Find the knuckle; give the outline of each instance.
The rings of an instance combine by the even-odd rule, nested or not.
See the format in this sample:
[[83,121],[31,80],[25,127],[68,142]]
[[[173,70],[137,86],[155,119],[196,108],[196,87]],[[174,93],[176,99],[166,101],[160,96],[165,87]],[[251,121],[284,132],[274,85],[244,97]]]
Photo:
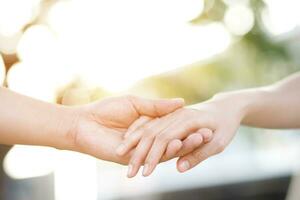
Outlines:
[[138,165],[139,163],[137,159],[134,159],[130,161],[130,164],[134,166]]
[[145,163],[146,163],[150,165],[155,165],[154,159],[153,156],[148,156],[145,161]]
[[192,157],[195,161],[196,162],[197,161],[202,160],[208,157],[208,154],[206,152],[202,151],[196,151],[192,153]]
[[154,130],[151,128],[152,127],[146,126],[143,128],[142,135],[147,137],[151,136],[152,138],[152,134],[154,133]]
[[150,135],[152,134],[148,134],[142,137],[144,138],[142,140],[145,142],[153,141],[155,137],[156,136]]
[[165,142],[169,140],[167,134],[162,133],[156,136],[156,140],[158,143],[163,142]]

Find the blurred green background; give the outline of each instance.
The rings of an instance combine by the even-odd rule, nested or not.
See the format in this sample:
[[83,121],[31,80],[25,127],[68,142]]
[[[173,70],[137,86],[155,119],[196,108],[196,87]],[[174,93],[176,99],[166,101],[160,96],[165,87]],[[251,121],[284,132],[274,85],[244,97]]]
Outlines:
[[[69,105],[83,104],[114,95],[134,94],[152,98],[164,98],[183,97],[189,105],[207,100],[217,93],[271,84],[299,70],[300,66],[299,52],[300,48],[300,2],[295,0],[278,1],[270,0],[97,0],[0,0],[0,82],[12,90],[44,101]],[[237,183],[260,178],[289,175],[299,153],[299,135],[297,131],[267,130],[242,127],[230,147],[219,157],[211,159],[189,174],[183,175],[176,173],[170,165],[163,165],[154,176],[148,179],[138,179],[130,181],[125,178],[126,169],[115,165],[64,152],[55,153],[51,150],[38,147],[15,146],[8,154],[5,162],[8,186],[9,190],[7,199],[23,199],[30,190],[33,196],[47,191],[49,199],[85,199],[106,199],[119,199],[124,196],[135,194],[138,188],[139,194],[168,190],[175,191],[183,188],[202,187],[225,184],[231,181]],[[31,179],[51,173],[55,176],[36,183],[41,187],[36,187]],[[254,188],[255,191],[264,187]],[[52,183],[53,189],[48,189]]]

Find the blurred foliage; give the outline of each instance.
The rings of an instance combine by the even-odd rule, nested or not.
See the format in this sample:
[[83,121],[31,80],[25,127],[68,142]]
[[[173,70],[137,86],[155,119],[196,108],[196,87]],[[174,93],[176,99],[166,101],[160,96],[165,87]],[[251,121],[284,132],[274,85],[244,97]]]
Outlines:
[[[234,43],[224,52],[220,55],[218,55],[211,59],[194,64],[172,72],[157,76],[151,77],[138,83],[131,91],[134,93],[149,96],[155,95],[165,97],[182,97],[186,99],[187,103],[194,103],[208,99],[216,93],[223,91],[260,86],[272,83],[300,69],[299,65],[292,60],[287,49],[287,42],[283,41],[279,42],[275,40],[266,32],[261,19],[261,12],[265,5],[262,0],[251,0],[250,4],[255,16],[255,25],[245,36],[233,36]],[[227,5],[222,1],[206,0],[203,14],[191,22],[195,24],[200,24],[209,23],[215,21],[222,21]]]

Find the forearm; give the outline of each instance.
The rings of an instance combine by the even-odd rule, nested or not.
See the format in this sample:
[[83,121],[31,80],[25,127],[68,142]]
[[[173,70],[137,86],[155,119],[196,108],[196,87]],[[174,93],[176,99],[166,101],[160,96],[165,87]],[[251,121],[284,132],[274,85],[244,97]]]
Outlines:
[[252,103],[249,107],[248,111],[243,120],[243,124],[254,126],[270,128],[300,128],[300,74],[296,74],[276,84],[263,88],[257,90],[257,94]]
[[254,89],[245,90],[223,94],[221,98],[227,98],[232,105],[230,106],[239,108],[241,111],[241,120],[242,124],[251,126],[267,128],[300,128],[300,77],[298,73],[282,81],[270,86]]
[[68,149],[70,146],[67,135],[73,125],[76,115],[73,109],[58,105],[43,102],[21,95],[20,95],[1,87],[0,92],[0,144],[23,144],[34,145],[49,146],[61,149]]

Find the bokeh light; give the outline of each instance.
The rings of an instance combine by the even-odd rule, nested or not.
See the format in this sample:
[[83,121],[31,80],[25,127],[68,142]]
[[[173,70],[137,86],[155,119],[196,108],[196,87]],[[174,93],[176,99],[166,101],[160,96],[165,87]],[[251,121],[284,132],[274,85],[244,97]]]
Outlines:
[[[33,63],[20,62],[13,65],[8,72],[7,77],[7,82],[10,89],[19,93],[32,97],[49,102],[55,102],[56,96],[56,89],[51,79],[53,74],[55,76],[51,70],[51,68],[43,68]],[[44,67],[48,63],[40,63]]]
[[31,146],[15,145],[8,153],[5,158],[4,163],[4,170],[11,178],[16,179],[23,179],[30,178],[47,175],[53,172],[55,168],[56,162],[57,154],[56,150],[50,148],[44,147]]
[[292,30],[297,27],[300,23],[300,13],[298,8],[300,7],[300,2],[298,1],[292,0],[280,1],[268,0],[264,0],[267,6],[262,13],[262,17],[264,24],[269,32],[274,35],[279,35],[285,33]]
[[42,0],[25,0],[27,1],[19,0],[0,0],[0,33],[5,36],[8,36],[13,35],[17,33],[28,23],[34,19],[38,13],[39,5],[41,1]]
[[[71,106],[85,104],[108,95],[116,95],[128,93],[150,97],[184,97],[188,103],[202,102],[218,92],[271,83],[292,72],[300,65],[299,57],[297,62],[288,56],[286,48],[293,44],[293,53],[297,53],[300,46],[295,40],[300,34],[295,30],[300,22],[299,2],[294,0],[281,1],[263,0],[252,1],[247,0],[111,0],[0,0],[0,85],[5,78],[5,70],[1,55],[5,58],[6,68],[8,72],[6,82],[11,90],[42,100]],[[96,199],[98,194],[119,197],[127,193],[136,193],[136,187],[142,193],[156,187],[162,190],[191,186],[201,181],[211,181],[211,175],[215,176],[219,185],[219,177],[212,169],[217,168],[222,161],[215,165],[207,162],[208,173],[196,170],[185,176],[177,175],[172,163],[148,179],[140,178],[130,181],[125,178],[125,168],[101,162],[97,167],[93,158],[70,152],[54,152],[34,147],[18,146],[11,150],[5,161],[5,169],[10,177],[21,179],[39,176],[54,172],[55,200],[76,199]],[[234,150],[232,157],[251,146],[248,153],[262,146],[255,142],[260,135],[245,134],[243,129],[237,140],[242,144]],[[278,43],[274,43],[282,33],[290,33],[294,36]],[[269,135],[263,140],[271,143],[275,140]],[[208,175],[208,180],[198,179],[199,175]],[[152,187],[142,187],[148,182]],[[273,166],[262,159],[267,166]],[[174,177],[181,181],[173,182]],[[269,148],[264,142],[263,148]],[[239,174],[233,177],[241,178]],[[246,172],[243,177],[249,176]]]
[[18,44],[17,50],[17,54],[20,60],[30,62],[40,62],[40,61],[44,62],[51,58],[53,59],[57,58],[54,56],[58,54],[59,48],[57,48],[57,43],[56,39],[54,35],[48,27],[44,25],[34,25],[27,29],[22,36]]
[[225,14],[224,21],[226,25],[231,32],[232,33],[236,35],[244,35],[247,33],[253,28],[254,24],[254,16],[253,12],[248,6],[242,5],[233,5],[228,8]]
[[4,53],[5,54],[14,54],[16,53],[16,49],[20,39],[23,33],[21,31],[9,36],[6,36],[0,34],[0,52]]
[[[98,85],[111,92],[118,92],[126,90],[137,81],[147,77],[171,70],[212,56],[223,51],[230,43],[230,37],[226,29],[220,24],[214,24],[206,26],[198,26],[190,24],[188,22],[202,13],[204,1],[194,0],[182,1],[184,0],[146,1],[132,0],[128,1],[114,0],[112,1],[79,1],[59,2],[54,5],[49,12],[47,20],[50,26],[56,32],[66,57],[70,58],[69,61],[78,74],[93,85]],[[217,38],[219,42],[211,42]],[[212,35],[216,36],[213,40]]]

